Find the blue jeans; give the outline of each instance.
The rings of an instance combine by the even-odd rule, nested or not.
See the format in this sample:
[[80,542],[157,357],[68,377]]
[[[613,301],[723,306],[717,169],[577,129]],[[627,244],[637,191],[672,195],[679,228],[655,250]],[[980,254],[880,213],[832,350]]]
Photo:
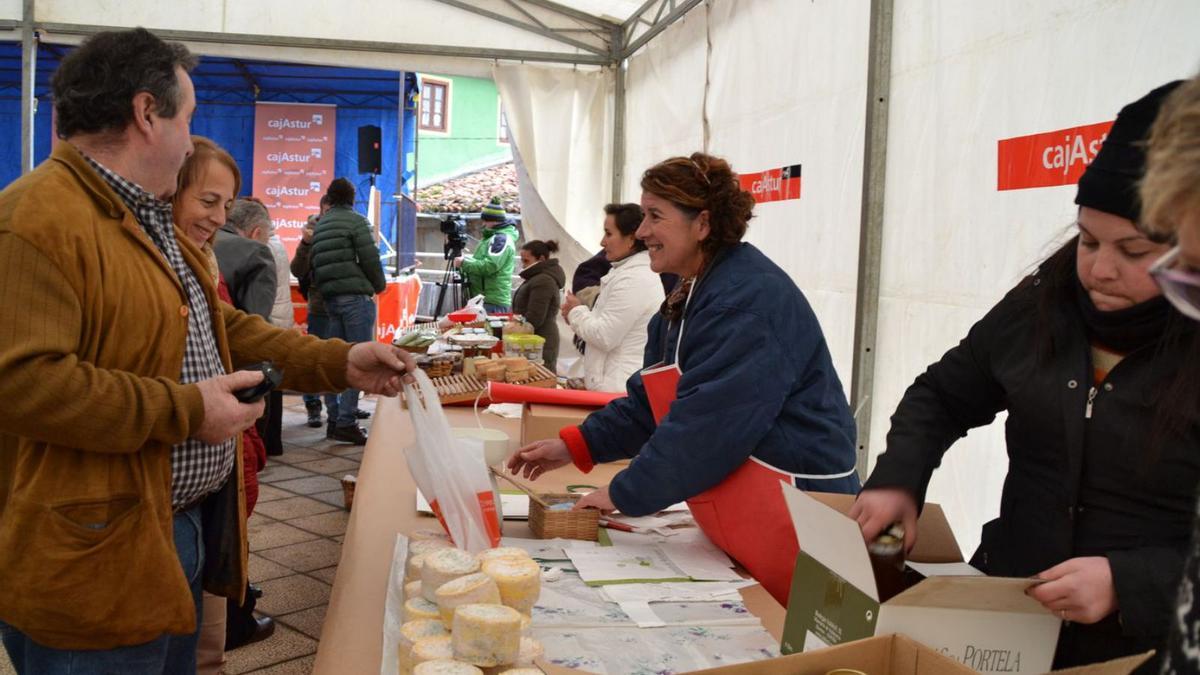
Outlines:
[[197,667],[196,654],[201,616],[201,574],[204,558],[199,508],[194,508],[174,516],[174,542],[181,566],[191,588],[197,619],[195,632],[184,636],[165,634],[148,643],[105,650],[61,650],[42,646],[7,624],[0,622],[0,637],[18,675],[107,675],[117,673],[135,675],[173,675],[177,673],[195,673]]
[[511,312],[511,306],[494,305],[488,303],[484,303],[484,309],[489,315],[496,314],[506,314]]
[[[375,305],[371,296],[361,295],[343,295],[325,299],[328,321],[329,337],[339,338],[352,343],[371,341],[374,337]],[[359,391],[355,389],[348,389],[338,394],[329,394],[324,397],[328,418],[334,421],[336,427],[347,427],[358,426],[355,414],[358,405]]]
[[[316,337],[323,338],[329,338],[328,327],[329,320],[327,314],[315,313],[310,312],[307,319],[308,327],[308,333]],[[309,404],[321,402],[321,396],[318,394],[303,394],[302,398],[307,408]]]

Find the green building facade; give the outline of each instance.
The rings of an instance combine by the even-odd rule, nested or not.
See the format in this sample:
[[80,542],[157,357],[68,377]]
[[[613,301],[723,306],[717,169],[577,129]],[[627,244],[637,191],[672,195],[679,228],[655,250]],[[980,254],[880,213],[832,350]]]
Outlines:
[[418,186],[425,186],[511,160],[511,150],[505,136],[506,132],[501,117],[499,93],[494,82],[487,79],[421,74],[422,92],[418,113],[418,145],[417,152]]

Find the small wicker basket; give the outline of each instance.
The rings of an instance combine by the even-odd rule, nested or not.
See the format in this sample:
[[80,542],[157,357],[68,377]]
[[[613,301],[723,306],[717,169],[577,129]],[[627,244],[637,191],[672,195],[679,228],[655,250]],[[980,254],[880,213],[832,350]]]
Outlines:
[[[563,538],[590,541],[596,541],[598,537],[600,511],[596,509],[570,510],[550,510],[536,499],[531,499],[529,507],[529,526],[535,537],[542,539]],[[548,505],[577,502],[581,495],[565,493],[550,493],[540,495],[541,499]]]

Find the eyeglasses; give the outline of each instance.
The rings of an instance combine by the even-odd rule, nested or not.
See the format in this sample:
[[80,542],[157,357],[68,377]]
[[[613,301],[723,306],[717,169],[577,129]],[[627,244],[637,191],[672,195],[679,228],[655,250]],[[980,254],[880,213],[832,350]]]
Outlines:
[[1148,273],[1156,282],[1169,302],[1180,312],[1191,319],[1200,321],[1200,273],[1180,269],[1180,249],[1177,245],[1151,266]]

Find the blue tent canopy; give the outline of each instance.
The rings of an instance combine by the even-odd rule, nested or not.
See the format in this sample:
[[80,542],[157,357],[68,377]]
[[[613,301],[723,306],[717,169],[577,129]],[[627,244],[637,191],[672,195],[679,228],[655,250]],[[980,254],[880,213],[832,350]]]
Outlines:
[[[392,71],[268,62],[205,55],[191,75],[196,89],[198,105],[192,124],[193,133],[211,138],[229,151],[243,171],[242,195],[251,194],[250,177],[253,165],[254,105],[256,101],[332,104],[337,106],[335,174],[349,178],[358,188],[361,209],[364,213],[371,176],[357,173],[357,129],[365,125],[380,126],[382,134],[382,170],[375,183],[384,195],[381,222],[384,238],[401,251],[401,265],[409,264],[415,238],[415,210],[404,208],[400,237],[396,234],[396,192],[398,165],[397,148],[400,124],[401,87],[404,86],[405,153],[411,152],[415,142],[415,113],[412,101],[417,88],[413,75]],[[21,44],[0,41],[0,185],[6,185],[20,176],[21,138]],[[43,161],[51,150],[51,117],[50,80],[60,61],[73,47],[41,43],[38,47],[35,93],[39,104],[35,118],[34,163]],[[405,167],[402,193],[411,194],[413,167]]]

